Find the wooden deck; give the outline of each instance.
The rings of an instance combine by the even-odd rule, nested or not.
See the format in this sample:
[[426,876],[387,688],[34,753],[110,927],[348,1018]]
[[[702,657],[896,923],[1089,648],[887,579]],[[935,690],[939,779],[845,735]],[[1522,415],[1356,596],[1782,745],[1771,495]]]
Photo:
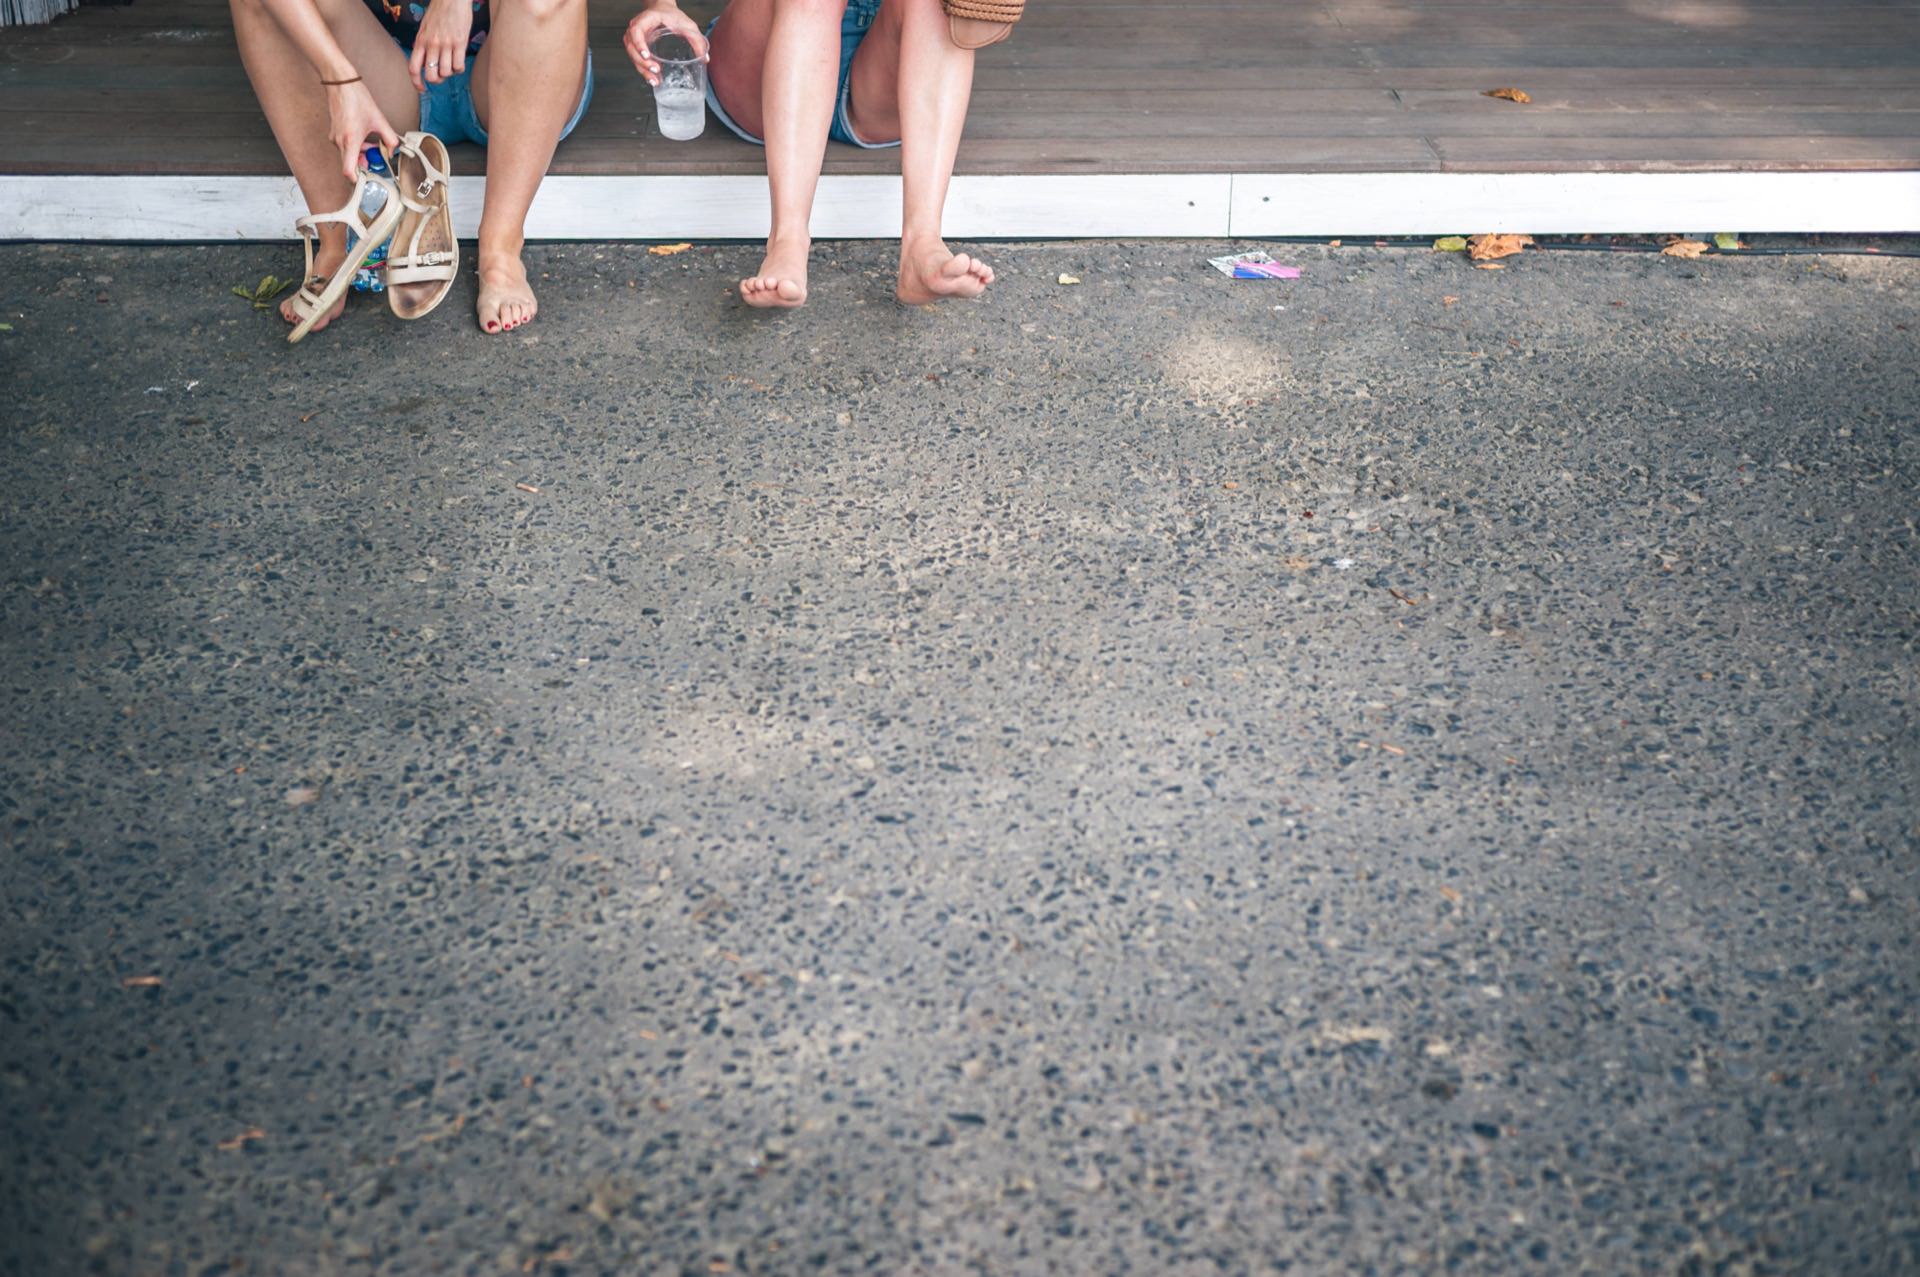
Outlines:
[[[1508,198],[1562,200],[1570,217],[1599,190],[1681,191],[1675,183],[1569,183],[1568,176],[1701,175],[1719,183],[1711,199],[1808,205],[1842,190],[1851,216],[1874,224],[1741,228],[1920,230],[1920,2],[1817,4],[1802,0],[1529,0],[1507,3],[1406,0],[1144,4],[1096,0],[1035,0],[1014,41],[980,54],[975,103],[958,163],[958,212],[974,197],[1002,211],[1010,201],[1151,201],[1160,225],[1259,213],[1275,199],[1296,212],[1306,191],[1343,191],[1342,199],[1493,199],[1492,176],[1553,178],[1510,187]],[[49,27],[0,30],[0,234],[31,233],[35,222],[5,205],[50,188],[25,177],[276,178],[284,169],[236,59],[223,0],[139,0],[127,7],[90,7]],[[649,94],[620,51],[620,33],[638,0],[591,0],[598,87],[590,114],[556,157],[555,174],[578,179],[759,179],[762,155],[712,123],[698,142],[670,143],[655,128]],[[824,215],[841,205],[849,218],[882,187],[842,180],[896,172],[896,154],[830,147]],[[737,199],[745,184],[651,182],[649,192],[702,202]],[[1104,224],[1090,204],[1075,219],[1063,205],[1027,220],[1073,234]],[[1506,84],[1526,89],[1534,101],[1524,106],[1481,95]],[[85,208],[111,197],[96,184],[64,186]],[[577,197],[623,198],[601,181],[574,185]],[[463,147],[455,171],[481,171],[484,154]],[[1015,187],[1012,179],[1118,179]],[[1830,178],[1872,174],[1875,181],[1834,185]],[[1418,175],[1472,180],[1385,183]],[[1824,183],[1752,180],[1818,176]],[[1888,205],[1867,216],[1859,200]],[[687,4],[701,18],[716,4]]]

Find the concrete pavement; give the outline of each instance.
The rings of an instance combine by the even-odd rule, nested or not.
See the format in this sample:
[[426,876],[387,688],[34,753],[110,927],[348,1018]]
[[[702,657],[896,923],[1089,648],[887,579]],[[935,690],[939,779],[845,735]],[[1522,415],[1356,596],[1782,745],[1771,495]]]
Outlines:
[[0,481],[0,1237],[6,1273],[1406,1273],[1891,1274],[1920,1266],[1917,724],[1920,262],[1525,255],[1498,273],[1425,252],[1279,247],[1300,282],[1229,282],[1203,265],[1226,244],[989,245],[1000,280],[985,302],[906,312],[891,304],[886,244],[823,245],[806,312],[748,314],[725,291],[759,259],[746,245],[655,258],[636,245],[538,248],[543,315],[523,336],[477,334],[466,281],[441,315],[407,327],[366,302],[299,348],[227,289],[296,267],[286,248],[0,247],[0,388],[9,460]]

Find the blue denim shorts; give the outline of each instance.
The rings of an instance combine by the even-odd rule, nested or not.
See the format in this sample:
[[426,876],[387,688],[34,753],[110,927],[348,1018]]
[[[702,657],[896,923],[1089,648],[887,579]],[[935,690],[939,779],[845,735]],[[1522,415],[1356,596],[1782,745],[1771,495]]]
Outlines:
[[[854,134],[849,117],[850,73],[855,53],[877,16],[881,6],[881,0],[849,0],[843,16],[836,102],[829,130],[829,139],[865,149],[885,149],[899,146],[901,142],[866,142]],[[738,136],[756,145],[764,145],[763,140],[748,133],[731,118],[716,97],[709,76],[707,92],[707,104],[721,123]],[[710,37],[717,18],[706,27]]]
[[[471,89],[474,56],[469,56],[465,70],[436,84],[428,84],[426,92],[419,96],[420,130],[433,134],[449,145],[461,142],[472,142],[485,147],[488,136],[477,115]],[[593,94],[593,76],[591,54],[589,50],[581,95],[560,136],[564,138],[573,131],[585,114]]]

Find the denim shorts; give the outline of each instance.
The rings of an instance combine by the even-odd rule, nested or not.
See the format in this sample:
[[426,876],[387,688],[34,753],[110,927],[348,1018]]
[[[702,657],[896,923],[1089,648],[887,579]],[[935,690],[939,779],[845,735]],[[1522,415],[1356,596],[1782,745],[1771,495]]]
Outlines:
[[[474,55],[470,55],[463,71],[436,84],[429,84],[419,100],[420,130],[438,136],[444,143],[472,142],[485,147],[488,136],[477,115],[471,89]],[[581,95],[560,136],[564,138],[573,131],[585,114],[593,94],[593,76],[591,54],[589,50]]]
[[[855,135],[849,118],[850,74],[855,54],[879,12],[882,0],[849,0],[843,16],[836,102],[829,130],[829,139],[866,149],[884,149],[900,146],[899,140],[877,143],[864,141]],[[716,97],[709,75],[707,93],[707,104],[721,123],[738,136],[756,145],[764,145],[763,139],[749,134],[731,118]],[[710,37],[717,18],[706,27]]]

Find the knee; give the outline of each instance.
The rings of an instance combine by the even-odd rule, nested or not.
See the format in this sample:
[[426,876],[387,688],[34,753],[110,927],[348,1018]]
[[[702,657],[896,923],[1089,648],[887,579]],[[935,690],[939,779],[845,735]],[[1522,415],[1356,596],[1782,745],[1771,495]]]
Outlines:
[[527,16],[539,22],[547,22],[562,19],[574,14],[584,15],[586,8],[586,0],[491,0],[495,4],[509,4],[516,7]]

